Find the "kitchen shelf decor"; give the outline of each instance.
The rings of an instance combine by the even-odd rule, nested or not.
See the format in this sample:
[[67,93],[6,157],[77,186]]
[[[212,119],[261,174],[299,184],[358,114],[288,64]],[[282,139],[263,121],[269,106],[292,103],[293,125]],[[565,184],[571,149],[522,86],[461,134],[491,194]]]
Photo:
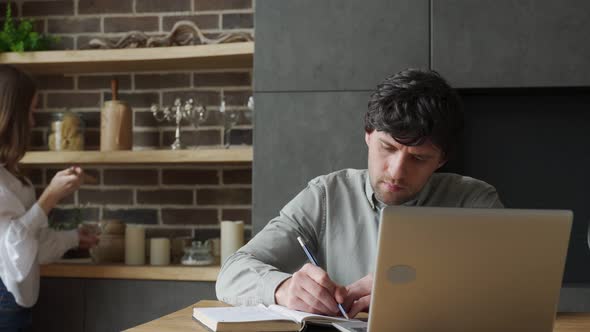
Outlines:
[[20,162],[25,165],[79,164],[77,165],[88,164],[172,164],[205,163],[215,164],[224,163],[251,163],[253,158],[253,150],[251,146],[246,147],[237,147],[229,149],[210,148],[179,150],[152,150],[130,151],[109,151],[105,152],[97,151],[67,151],[63,152],[45,151],[36,151],[28,152]]
[[156,48],[115,49],[109,50],[74,50],[27,52],[23,53],[9,52],[0,54],[0,63],[13,65],[30,73],[37,74],[58,74],[89,73],[105,71],[113,72],[181,70],[251,68],[253,62],[254,42],[237,42],[231,43],[206,45],[180,46]]

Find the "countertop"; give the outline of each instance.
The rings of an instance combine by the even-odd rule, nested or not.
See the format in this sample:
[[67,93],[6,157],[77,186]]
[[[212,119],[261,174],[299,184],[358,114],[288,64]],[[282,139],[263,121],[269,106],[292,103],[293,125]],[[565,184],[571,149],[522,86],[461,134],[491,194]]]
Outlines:
[[198,281],[215,282],[220,270],[220,266],[216,265],[212,266],[193,266],[179,265],[157,266],[146,265],[136,266],[121,264],[104,264],[82,263],[53,263],[55,264],[41,265],[41,277],[91,278],[108,279],[127,279],[150,280],[194,281]]
[[[125,330],[128,332],[170,332],[204,332],[208,331],[207,329],[196,322],[192,320],[192,308],[195,306],[204,307],[227,306],[224,303],[216,301],[201,301],[197,303],[173,313],[147,323]],[[590,331],[590,313],[558,313],[553,332],[581,332]]]

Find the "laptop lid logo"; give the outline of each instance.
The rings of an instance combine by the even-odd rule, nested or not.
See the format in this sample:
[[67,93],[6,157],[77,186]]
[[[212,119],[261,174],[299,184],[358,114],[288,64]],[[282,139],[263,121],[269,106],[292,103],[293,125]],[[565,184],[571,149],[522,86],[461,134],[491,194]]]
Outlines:
[[390,267],[387,273],[388,279],[392,284],[403,284],[412,282],[416,280],[416,271],[413,267],[406,265],[395,265]]

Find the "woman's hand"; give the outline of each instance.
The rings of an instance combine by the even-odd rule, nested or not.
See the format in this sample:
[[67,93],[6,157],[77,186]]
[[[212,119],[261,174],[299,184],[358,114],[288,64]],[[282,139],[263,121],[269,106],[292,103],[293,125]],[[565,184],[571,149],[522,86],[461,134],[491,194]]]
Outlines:
[[38,203],[47,215],[57,204],[61,200],[71,194],[79,188],[82,183],[83,175],[83,171],[79,166],[74,166],[67,169],[57,172],[47,187],[41,195],[38,201]]

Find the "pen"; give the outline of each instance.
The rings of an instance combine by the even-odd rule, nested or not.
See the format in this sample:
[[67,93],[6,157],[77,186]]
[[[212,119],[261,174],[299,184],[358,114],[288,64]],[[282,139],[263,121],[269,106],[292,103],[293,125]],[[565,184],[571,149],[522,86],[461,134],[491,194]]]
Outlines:
[[[313,265],[318,266],[319,266],[317,261],[310,251],[307,247],[304,241],[301,236],[298,236],[297,239],[304,251],[308,259]],[[338,307],[340,311],[346,319],[350,319],[344,309],[340,303],[338,303]]]

